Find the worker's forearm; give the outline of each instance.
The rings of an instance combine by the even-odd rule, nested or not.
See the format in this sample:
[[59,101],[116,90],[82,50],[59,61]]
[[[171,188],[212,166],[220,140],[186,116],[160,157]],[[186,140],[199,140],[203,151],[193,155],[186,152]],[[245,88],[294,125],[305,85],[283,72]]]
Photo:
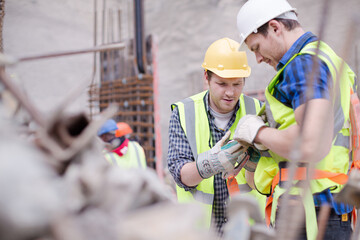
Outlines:
[[[325,99],[316,99],[309,101],[306,117],[303,119],[305,108],[304,104],[298,107],[295,111],[295,116],[297,123],[284,130],[280,130],[267,127],[260,129],[255,139],[255,143],[261,143],[275,153],[289,160],[294,160],[293,150],[295,149],[299,150],[297,156],[301,162],[317,162],[322,160],[328,153],[331,147],[331,143],[333,138],[333,112],[329,101]],[[302,133],[300,133],[300,125],[303,125]],[[300,140],[298,143],[294,142]],[[301,139],[299,138],[301,134]]]
[[285,130],[280,130],[273,128],[268,127],[260,129],[255,139],[255,143],[260,143],[268,148],[275,153],[287,159],[291,159],[290,158],[291,151],[294,145],[294,141],[298,136],[298,125],[294,125]]
[[203,179],[200,175],[197,169],[195,161],[190,163],[188,163],[183,166],[180,172],[181,178],[182,183],[186,185],[187,186],[192,187],[198,185]]

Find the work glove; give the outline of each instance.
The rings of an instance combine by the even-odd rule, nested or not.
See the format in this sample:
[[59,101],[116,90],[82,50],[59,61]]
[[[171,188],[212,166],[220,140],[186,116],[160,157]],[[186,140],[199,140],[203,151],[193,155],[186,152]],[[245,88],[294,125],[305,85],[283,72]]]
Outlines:
[[255,148],[250,146],[247,150],[247,154],[249,155],[249,159],[246,163],[244,167],[247,171],[254,172],[255,172],[256,167],[258,162],[259,162],[261,155],[259,151]]
[[230,172],[235,168],[235,164],[239,161],[243,160],[244,156],[246,156],[246,148],[236,141],[231,141],[226,143],[231,133],[229,130],[225,135],[214,147],[207,151],[199,154],[196,160],[196,165],[200,176],[204,179],[208,178],[218,173],[223,172]]
[[245,142],[249,144],[253,145],[259,150],[267,150],[267,148],[261,144],[254,143],[254,140],[260,129],[261,128],[266,126],[266,125],[260,116],[252,115],[246,115],[240,119],[235,130],[234,135],[234,140],[238,141],[239,142]]

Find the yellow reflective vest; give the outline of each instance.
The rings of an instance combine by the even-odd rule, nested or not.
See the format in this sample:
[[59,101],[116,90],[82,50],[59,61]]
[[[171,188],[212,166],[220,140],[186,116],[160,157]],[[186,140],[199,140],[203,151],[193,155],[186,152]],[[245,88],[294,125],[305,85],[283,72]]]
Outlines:
[[[205,102],[205,98],[207,91],[205,91],[185,99],[172,105],[172,109],[178,107],[180,123],[190,145],[195,160],[197,158],[198,154],[210,150],[209,142],[212,143],[212,139],[206,106]],[[198,202],[202,203],[206,210],[207,215],[206,220],[208,228],[211,222],[211,216],[214,197],[214,177],[202,180],[196,188],[190,191],[186,191],[177,185],[177,196],[179,202],[188,202],[196,200]],[[260,109],[260,101],[242,94],[239,99],[240,107],[236,115],[236,120],[230,129],[232,138],[234,132],[237,124],[240,118],[247,114],[256,114]],[[242,169],[236,177],[239,187],[240,193],[248,193],[255,196],[259,200],[260,208],[264,209],[266,197],[261,195],[256,191],[251,189],[246,182],[245,177],[245,169]]]
[[[347,174],[349,163],[349,125],[350,89],[354,84],[354,79],[355,75],[345,62],[343,66],[343,73],[337,84],[336,81],[340,73],[340,68],[343,60],[335,54],[335,52],[325,43],[321,42],[318,56],[329,68],[333,81],[333,93],[334,98],[332,99],[334,110],[334,137],[331,149],[327,156],[315,166],[316,169],[334,173]],[[313,42],[306,45],[299,53],[294,55],[277,73],[268,86],[265,91],[266,103],[264,107],[269,124],[269,126],[281,130],[286,129],[296,123],[293,109],[286,106],[273,96],[274,86],[278,83],[280,74],[284,71],[285,67],[298,55],[307,54],[315,55],[318,42]],[[272,157],[259,161],[254,178],[255,184],[257,189],[264,194],[271,194],[271,186],[273,179],[279,170],[278,162],[289,161],[269,150]],[[314,202],[310,194],[310,198],[304,200],[304,204],[306,217],[306,223],[307,235],[309,239],[315,239],[317,232],[317,228],[315,211]],[[310,188],[312,193],[319,193],[326,189],[330,188],[332,193],[339,192],[343,186],[334,182],[328,178],[314,179],[310,181]],[[271,212],[271,222],[274,223],[277,206],[277,200],[284,190],[278,186],[276,186],[273,193],[273,202]],[[292,188],[290,194],[298,194],[298,189]]]
[[145,169],[146,167],[146,160],[144,151],[142,147],[135,141],[129,141],[128,145],[128,149],[126,153],[122,156],[120,156],[117,154],[113,152],[106,152],[105,154],[105,158],[110,164],[120,166],[118,167],[127,168],[141,168]]

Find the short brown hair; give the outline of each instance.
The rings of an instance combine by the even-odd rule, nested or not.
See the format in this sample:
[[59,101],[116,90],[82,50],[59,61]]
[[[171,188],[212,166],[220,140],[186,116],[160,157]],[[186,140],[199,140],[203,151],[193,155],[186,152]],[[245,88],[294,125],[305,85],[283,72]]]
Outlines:
[[208,76],[208,80],[210,80],[212,76],[213,72],[209,70],[205,70]]
[[[298,21],[290,19],[289,19],[276,18],[272,20],[275,20],[283,24],[288,31],[290,31],[298,27],[300,27],[300,23]],[[259,33],[263,35],[265,37],[267,36],[268,32],[269,25],[269,21],[257,29],[257,33]]]
[[[214,73],[213,72],[209,70],[205,70],[205,72],[206,72],[208,76],[208,77],[209,82],[211,78]],[[242,77],[245,85],[245,79],[247,78],[243,77]]]

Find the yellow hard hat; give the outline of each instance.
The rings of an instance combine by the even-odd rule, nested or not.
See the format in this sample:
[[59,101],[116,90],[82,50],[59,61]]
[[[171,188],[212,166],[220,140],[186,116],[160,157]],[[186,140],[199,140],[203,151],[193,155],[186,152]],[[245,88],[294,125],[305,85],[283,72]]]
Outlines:
[[248,65],[246,53],[238,50],[239,46],[239,43],[231,39],[227,38],[223,38],[216,41],[210,45],[206,52],[204,60],[202,67],[206,70],[208,70],[223,78],[232,78],[247,77],[251,74],[251,69]]

